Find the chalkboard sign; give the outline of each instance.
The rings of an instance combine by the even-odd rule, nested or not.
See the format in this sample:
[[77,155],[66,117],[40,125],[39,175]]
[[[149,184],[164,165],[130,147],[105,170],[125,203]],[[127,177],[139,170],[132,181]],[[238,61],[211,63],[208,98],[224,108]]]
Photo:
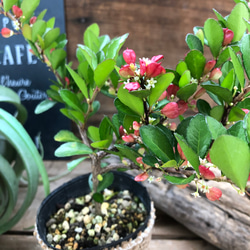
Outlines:
[[[0,84],[11,88],[17,92],[20,97],[22,102],[28,110],[28,119],[24,126],[26,128],[34,142],[37,143],[37,136],[40,135],[42,144],[44,148],[44,159],[55,159],[54,154],[55,149],[59,146],[57,142],[54,141],[54,135],[61,129],[70,129],[70,122],[60,113],[58,105],[43,114],[38,115],[34,114],[34,110],[38,103],[47,98],[46,91],[52,83],[50,81],[55,79],[54,75],[49,71],[45,64],[41,63],[38,59],[29,52],[30,47],[21,35],[15,35],[7,39],[0,36]],[[38,10],[38,13],[47,8],[47,12],[44,18],[47,20],[54,16],[56,17],[55,27],[60,27],[61,33],[65,33],[65,25],[64,4],[64,0],[41,0]],[[3,15],[0,15],[0,29],[7,27],[14,30],[12,23],[8,18]]]

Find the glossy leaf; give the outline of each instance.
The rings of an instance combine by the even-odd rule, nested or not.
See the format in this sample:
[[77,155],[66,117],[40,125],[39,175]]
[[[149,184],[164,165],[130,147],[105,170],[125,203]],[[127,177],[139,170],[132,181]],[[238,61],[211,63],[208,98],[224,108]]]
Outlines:
[[231,12],[227,20],[227,27],[234,32],[234,36],[232,42],[239,41],[242,37],[246,30],[246,25],[243,18],[244,18],[247,20],[249,20],[249,15],[248,8],[242,3],[237,3]]
[[97,193],[94,193],[92,197],[94,201],[95,201],[99,203],[103,203],[104,199],[103,195],[101,193],[95,192]]
[[76,94],[75,94],[69,90],[65,89],[60,90],[60,95],[65,103],[70,107],[76,110],[83,112],[82,108],[81,103]]
[[108,78],[110,74],[114,69],[115,63],[115,61],[111,59],[108,59],[108,60],[101,62],[103,63],[98,64],[95,70],[94,71],[94,79],[96,84],[100,89],[105,83],[105,82]]
[[221,84],[221,87],[229,89],[231,91],[233,90],[234,82],[235,78],[234,80],[234,69],[231,69],[227,75],[226,75]]
[[230,179],[243,191],[245,188],[249,174],[250,170],[250,155],[249,148],[247,143],[236,137],[229,135],[222,135],[214,142],[210,151],[210,156],[213,163]]
[[214,118],[218,121],[220,122],[222,118],[224,111],[224,106],[222,105],[217,105],[219,106],[215,106],[211,109],[210,114],[210,116]]
[[250,79],[250,60],[249,56],[250,52],[250,35],[248,34],[244,36],[241,41],[241,49],[243,61],[244,66],[248,79]]
[[24,38],[31,41],[32,39],[32,27],[31,29],[30,25],[26,24],[24,24],[22,28],[22,33],[24,37]]
[[101,149],[107,149],[110,145],[112,141],[112,139],[103,139],[105,140],[96,141],[92,143],[91,142],[91,146],[94,148]]
[[60,157],[65,157],[77,155],[91,154],[93,151],[89,147],[82,143],[78,142],[68,142],[63,144],[58,148],[57,148],[55,152],[55,156]]
[[224,36],[224,34],[222,28],[218,22],[215,20],[210,18],[208,19],[207,19],[204,25],[204,28],[205,36],[207,40],[212,54],[214,58],[218,58],[217,57],[219,54],[221,49]]
[[193,95],[197,89],[197,85],[196,83],[192,83],[192,84],[187,85],[183,87],[177,91],[177,97],[178,97],[183,100],[186,101],[187,101],[189,97]]
[[49,99],[46,99],[44,100],[37,105],[34,112],[36,113],[34,114],[40,114],[50,109],[56,105],[58,103]]
[[140,154],[133,149],[125,145],[119,144],[115,144],[115,146],[119,151],[120,152],[121,152],[123,156],[128,158],[134,162],[135,164],[136,162],[136,158],[141,156]]
[[239,121],[235,123],[227,130],[227,132],[228,134],[239,138],[242,140],[247,142],[246,133],[246,131],[243,125],[243,121]]
[[246,132],[246,134],[248,142],[250,142],[250,113],[248,113],[245,117],[243,121],[243,126]]
[[99,39],[98,39],[100,32],[100,31],[99,27],[97,23],[93,23],[92,25],[88,26],[84,33],[84,37],[83,38],[84,44],[88,47],[93,51],[96,53],[99,51],[100,43]]
[[54,28],[56,29],[52,29],[47,32],[44,37],[44,41],[45,45],[44,49],[48,48],[59,36],[60,34],[60,29],[58,28]]
[[241,109],[237,107],[232,107],[232,108],[229,114],[228,119],[229,122],[235,122],[241,120],[243,120],[245,116],[245,112]]
[[176,133],[175,132],[175,136],[184,154],[192,166],[196,171],[199,175],[199,166],[200,164],[199,157],[188,144],[184,137]]
[[185,86],[189,84],[191,80],[191,75],[189,70],[186,70],[181,76],[180,80],[179,81],[179,86],[180,88]]
[[212,141],[213,140],[214,140],[218,138],[219,136],[227,133],[227,129],[219,122],[215,119],[209,116],[206,117],[206,122],[208,127],[211,134]]
[[177,65],[176,68],[176,72],[180,75],[182,75],[187,69],[188,71],[188,69],[187,65],[185,61],[180,60]]
[[192,175],[187,178],[173,176],[167,175],[163,175],[164,177],[169,183],[179,185],[183,185],[187,184],[191,182],[195,179],[196,175],[194,174]]
[[210,115],[211,107],[209,103],[205,100],[201,99],[198,99],[196,105],[198,109],[199,113],[206,115]]
[[200,51],[196,50],[193,50],[189,52],[185,58],[185,61],[189,70],[190,70],[191,74],[192,77],[199,80],[200,78],[203,74],[204,67],[206,63],[206,59],[202,53]]
[[62,130],[60,131],[54,136],[54,140],[60,142],[73,142],[78,141],[76,142],[81,142],[81,140],[77,137],[75,136],[73,132],[66,130]]
[[17,0],[3,0],[3,7],[5,12],[9,11],[12,7],[14,5],[19,1]]
[[103,175],[102,174],[103,180],[101,181],[99,181],[98,188],[97,187],[97,192],[101,192],[102,191],[106,188],[107,188],[113,183],[114,179],[114,174],[112,172],[108,172],[110,173],[107,173]]
[[88,62],[90,67],[91,67],[93,71],[96,69],[98,62],[96,55],[91,49],[84,45],[78,45],[78,46]]
[[177,167],[177,162],[175,160],[171,160],[167,162],[162,165],[161,168],[173,168]]
[[51,54],[51,62],[53,69],[57,69],[61,64],[64,64],[66,56],[66,51],[63,49],[55,49],[57,50],[53,50]]
[[34,11],[35,11],[38,6],[40,2],[40,0],[23,0],[21,4],[21,8],[23,11],[22,22],[26,21],[27,20],[32,16]]
[[32,42],[36,42],[38,38],[38,35],[42,36],[44,33],[46,29],[46,22],[43,20],[38,20],[33,24],[32,29]]
[[70,172],[71,171],[76,168],[76,167],[86,159],[88,159],[88,157],[83,157],[76,159],[68,163],[67,164],[67,168]]
[[142,126],[140,129],[140,135],[144,144],[160,159],[165,162],[174,159],[173,147],[172,146],[168,138],[164,132],[160,129],[159,128],[152,125],[148,125],[146,126]]
[[130,91],[130,94],[137,97],[141,99],[146,98],[150,95],[151,91],[150,89],[144,89],[140,90]]
[[94,142],[96,141],[100,141],[99,127],[98,129],[98,127],[90,126],[88,128],[87,134],[90,139]]
[[188,33],[190,34],[187,34],[186,38],[186,42],[190,50],[196,49],[197,50],[201,51],[203,54],[203,46],[201,40],[195,35]]

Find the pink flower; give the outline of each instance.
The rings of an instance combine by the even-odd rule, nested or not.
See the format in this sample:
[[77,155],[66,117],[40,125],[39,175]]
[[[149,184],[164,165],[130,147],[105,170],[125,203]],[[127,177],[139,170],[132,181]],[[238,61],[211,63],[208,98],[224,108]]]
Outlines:
[[134,51],[134,50],[126,48],[128,49],[124,50],[123,55],[123,57],[125,61],[127,64],[131,64],[131,63],[135,64],[136,59],[136,55]]
[[139,130],[141,126],[140,123],[136,122],[138,121],[133,121],[133,129],[135,130]]
[[129,143],[133,143],[135,140],[132,134],[128,134],[130,135],[124,135],[122,136],[122,140]]
[[147,78],[150,78],[155,77],[166,72],[166,70],[162,67],[160,63],[158,63],[155,61],[151,61],[151,62],[147,64],[145,60],[140,60],[140,75],[143,76],[145,74]]
[[220,69],[219,68],[215,68],[215,70],[214,68],[210,74],[209,79],[212,80],[218,80],[222,75],[222,73]]
[[171,119],[174,119],[178,117],[179,115],[179,108],[177,103],[175,102],[169,102],[169,103],[165,105],[161,111],[162,114],[167,117]]
[[177,150],[179,154],[181,159],[183,160],[187,160],[187,159],[182,150],[178,142],[177,146]]
[[213,69],[216,63],[216,60],[211,60],[207,62],[204,67],[204,73],[203,71],[204,75],[205,75]]
[[20,18],[23,14],[23,13],[22,9],[15,5],[12,6],[12,11],[16,18]]
[[144,164],[142,160],[142,157],[137,157],[136,160],[136,162],[140,164]]
[[173,131],[175,131],[177,128],[177,124],[175,122],[171,122],[169,125],[169,129]]
[[69,78],[67,77],[65,77],[65,81],[68,86],[69,86],[70,82]]
[[147,172],[144,172],[140,174],[135,177],[134,180],[138,182],[145,181],[147,178],[148,180],[149,174],[148,176]]
[[127,65],[129,64],[122,66],[120,70],[119,69],[119,73],[122,77],[127,78],[129,78],[135,75],[135,73],[133,69],[132,67],[131,69],[131,65]]
[[122,124],[119,128],[119,134],[121,138],[124,134],[125,136],[125,132],[123,127]]
[[30,25],[34,24],[36,22],[37,18],[38,17],[34,16],[30,18]]
[[167,96],[167,91],[164,91],[158,99],[158,101],[164,100]]
[[208,167],[201,165],[200,164],[199,169],[201,176],[205,178],[206,179],[211,180],[215,178],[215,175]]
[[243,109],[241,110],[245,112],[245,114],[247,114],[249,113],[249,110],[247,109]]
[[207,193],[206,191],[206,196],[209,200],[214,201],[219,200],[222,195],[222,191],[218,188],[214,187],[210,187],[208,191]]
[[188,109],[188,105],[185,101],[181,100],[180,99],[177,103],[178,105],[178,109],[179,115],[180,115],[184,114],[187,110]]
[[170,99],[172,95],[174,97],[175,97],[177,93],[178,90],[180,89],[179,86],[172,84],[170,84],[167,89],[167,98]]
[[208,153],[206,157],[206,160],[211,163],[210,153]]
[[224,36],[224,37],[222,45],[225,46],[231,43],[232,40],[234,36],[234,32],[231,30],[227,28],[223,28]]
[[157,62],[165,57],[162,55],[156,55],[158,56],[153,56],[151,59],[151,61],[153,61]]
[[128,82],[130,83],[126,83],[124,87],[125,88],[129,90],[130,91],[136,90],[140,88],[140,84],[137,82]]
[[14,33],[13,31],[8,28],[2,28],[1,33],[0,31],[1,35],[5,38],[8,38],[12,36]]

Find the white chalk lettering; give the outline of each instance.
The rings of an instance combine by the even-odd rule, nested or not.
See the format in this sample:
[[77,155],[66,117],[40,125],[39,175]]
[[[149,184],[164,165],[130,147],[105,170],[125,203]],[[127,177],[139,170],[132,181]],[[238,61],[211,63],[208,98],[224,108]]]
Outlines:
[[12,55],[11,50],[9,45],[7,45],[4,47],[3,60],[3,65],[14,65],[14,60]]
[[24,45],[22,44],[17,44],[16,46],[15,44],[16,59],[16,61],[17,65],[21,65],[22,63],[22,58],[24,55],[23,50],[24,52]]
[[2,75],[0,78],[0,84],[6,87],[10,87],[14,88],[19,87],[30,87],[32,82],[30,81],[32,80],[26,79],[21,78],[16,80],[12,79],[11,80],[9,75]]
[[37,60],[34,58],[32,57],[36,57],[30,52],[31,48],[29,44],[26,45],[27,55],[27,61],[28,65],[33,64],[37,64]]
[[30,94],[28,91],[29,90],[23,89],[19,89],[18,92],[17,92],[21,100],[22,101],[39,100],[43,100],[47,98],[47,94],[43,91],[36,89],[32,89]]

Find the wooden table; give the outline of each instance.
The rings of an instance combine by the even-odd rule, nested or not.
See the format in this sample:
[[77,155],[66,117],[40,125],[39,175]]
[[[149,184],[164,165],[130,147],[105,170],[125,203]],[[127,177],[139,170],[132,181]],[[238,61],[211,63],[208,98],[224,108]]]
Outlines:
[[[149,247],[150,250],[162,250],[166,249],[177,250],[216,250],[216,248],[194,234],[176,221],[159,210],[156,210],[156,222],[153,231],[152,240]],[[44,197],[43,188],[41,185],[38,189],[37,194],[32,204],[19,223],[10,231],[0,236],[0,250],[37,250],[41,249],[33,235],[33,229],[31,228],[34,224],[35,220],[36,212],[40,204]],[[51,182],[51,191],[66,181],[82,173],[83,174],[89,172],[90,169],[88,164],[83,164],[67,175],[55,181]],[[55,176],[65,171],[66,167],[66,162],[62,161],[46,161],[45,164],[50,177]],[[20,188],[19,199],[21,200],[25,193],[26,189],[22,187]]]

